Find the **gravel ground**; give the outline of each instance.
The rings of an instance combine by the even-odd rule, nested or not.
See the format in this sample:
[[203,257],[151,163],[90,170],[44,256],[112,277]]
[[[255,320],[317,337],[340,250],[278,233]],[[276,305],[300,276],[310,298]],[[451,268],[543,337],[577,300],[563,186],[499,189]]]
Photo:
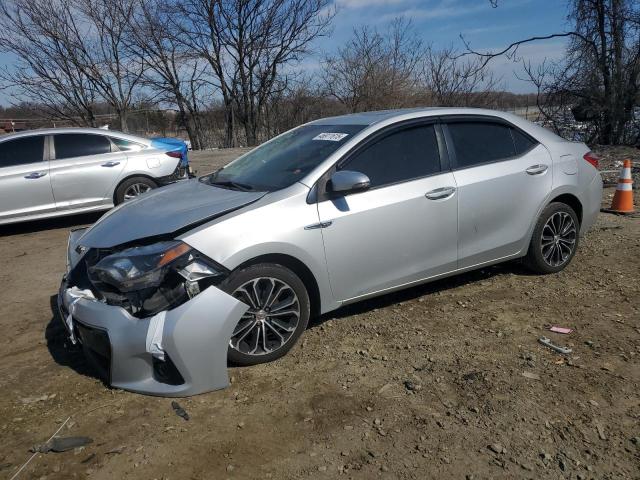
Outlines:
[[[354,305],[314,321],[298,346],[286,357],[271,364],[232,370],[231,388],[178,401],[191,417],[187,422],[175,414],[170,399],[148,397],[110,389],[92,376],[80,353],[68,347],[52,305],[63,270],[67,235],[70,227],[95,221],[97,216],[85,216],[0,228],[0,285],[0,325],[5,333],[0,341],[0,478],[10,478],[30,456],[29,447],[45,442],[69,417],[59,436],[90,436],[94,443],[63,453],[38,454],[17,478],[33,479],[107,478],[174,479],[260,478],[288,479],[317,478],[536,478],[640,478],[640,219],[601,214],[595,227],[582,242],[573,263],[559,275],[531,276],[516,263],[496,266]],[[202,174],[224,163],[239,152],[215,151],[191,155],[196,167]],[[536,342],[542,334],[574,350],[568,357],[556,354]],[[553,334],[544,329],[549,323],[574,328],[571,335]],[[630,154],[640,161],[635,151],[606,151],[611,162]]]

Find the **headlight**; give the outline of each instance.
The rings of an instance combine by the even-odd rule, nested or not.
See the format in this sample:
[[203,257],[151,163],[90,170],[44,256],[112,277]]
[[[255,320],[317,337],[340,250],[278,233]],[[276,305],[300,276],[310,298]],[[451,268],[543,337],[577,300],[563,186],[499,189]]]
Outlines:
[[105,257],[88,270],[90,279],[105,283],[114,287],[123,292],[129,292],[152,287],[158,287],[162,282],[169,266],[182,259],[187,260],[187,256],[193,250],[188,245],[180,241],[166,241],[146,246],[129,248]]

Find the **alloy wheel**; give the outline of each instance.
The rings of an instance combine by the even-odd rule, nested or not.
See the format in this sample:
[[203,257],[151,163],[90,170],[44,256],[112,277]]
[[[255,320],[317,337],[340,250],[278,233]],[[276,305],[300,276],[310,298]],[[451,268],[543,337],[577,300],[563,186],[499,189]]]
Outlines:
[[147,192],[151,190],[151,186],[143,183],[134,183],[128,187],[125,191],[124,196],[124,201],[128,201],[139,196],[140,195]]
[[239,352],[246,355],[265,355],[270,354],[281,348],[290,340],[296,329],[300,320],[300,302],[295,292],[291,286],[281,280],[270,277],[262,277],[248,281],[236,289],[231,295],[250,306],[241,318],[230,339],[230,347]]
[[547,221],[542,229],[541,250],[544,261],[550,266],[554,267],[558,267],[564,264],[570,259],[576,245],[577,231],[575,223],[571,215],[563,211],[557,211]]

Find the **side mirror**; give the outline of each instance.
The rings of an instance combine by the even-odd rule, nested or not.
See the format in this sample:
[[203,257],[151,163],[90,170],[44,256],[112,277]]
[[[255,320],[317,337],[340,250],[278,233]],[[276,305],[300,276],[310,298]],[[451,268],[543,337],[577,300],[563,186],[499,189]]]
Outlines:
[[328,187],[330,192],[344,194],[359,192],[367,190],[370,186],[370,179],[364,173],[346,170],[340,170],[342,171],[337,171],[332,174]]

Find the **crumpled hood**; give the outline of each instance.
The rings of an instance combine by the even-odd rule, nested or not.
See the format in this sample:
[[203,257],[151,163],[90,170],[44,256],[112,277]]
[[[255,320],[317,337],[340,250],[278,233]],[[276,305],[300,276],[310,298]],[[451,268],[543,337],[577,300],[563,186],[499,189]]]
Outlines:
[[208,185],[195,179],[176,183],[150,192],[138,198],[123,204],[107,213],[82,235],[78,240],[78,244],[91,248],[109,248],[143,238],[169,234],[194,224],[201,223],[242,207],[263,197],[267,192],[248,192],[231,190]]

